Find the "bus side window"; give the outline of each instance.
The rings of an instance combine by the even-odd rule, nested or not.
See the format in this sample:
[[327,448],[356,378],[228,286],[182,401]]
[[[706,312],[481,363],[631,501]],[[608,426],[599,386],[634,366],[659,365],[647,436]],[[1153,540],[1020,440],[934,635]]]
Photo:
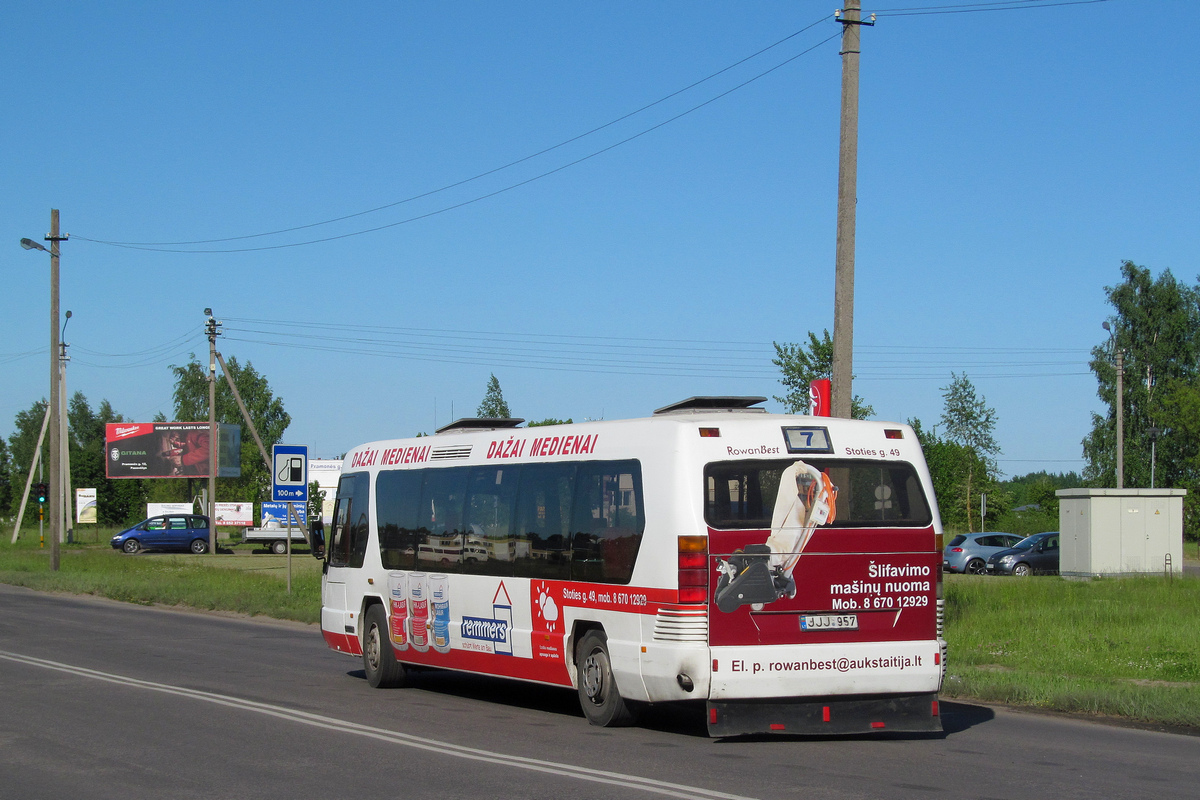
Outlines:
[[352,501],[350,497],[341,497],[339,488],[339,496],[335,504],[327,551],[328,565],[336,567],[343,567],[349,564],[348,536],[346,520],[349,513]]
[[513,575],[515,542],[513,530],[514,509],[521,469],[520,465],[494,466],[474,466],[470,473],[463,526],[465,533],[462,552],[463,571],[468,573],[507,576]]
[[334,522],[329,541],[329,566],[358,568],[363,566],[369,533],[369,494],[370,476],[366,472],[348,475],[342,475],[339,482]]
[[571,559],[569,525],[576,470],[576,463],[555,463],[551,464],[527,464],[522,467],[514,539],[515,573],[518,577],[569,580]]
[[419,530],[416,540],[416,565],[418,569],[441,571],[457,571],[462,559],[464,540],[462,521],[464,500],[469,467],[453,467],[449,468],[424,470],[425,475],[418,514]]
[[389,470],[380,472],[376,480],[376,510],[381,562],[385,569],[412,569],[415,565],[419,533],[419,506],[424,470]]
[[636,460],[614,462],[585,462],[580,464],[576,482],[572,521],[572,579],[611,583],[628,583],[631,578],[645,523],[642,497],[640,465]]

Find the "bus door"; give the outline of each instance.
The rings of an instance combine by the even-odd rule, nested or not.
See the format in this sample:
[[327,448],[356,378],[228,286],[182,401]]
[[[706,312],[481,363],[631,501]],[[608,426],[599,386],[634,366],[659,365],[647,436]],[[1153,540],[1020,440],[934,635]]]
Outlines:
[[361,598],[349,596],[348,587],[358,587],[360,582],[354,578],[363,565],[369,532],[369,498],[370,476],[366,472],[341,476],[328,539],[323,570],[321,624],[323,635],[330,647],[348,653],[361,654],[361,647],[356,616],[361,605]]

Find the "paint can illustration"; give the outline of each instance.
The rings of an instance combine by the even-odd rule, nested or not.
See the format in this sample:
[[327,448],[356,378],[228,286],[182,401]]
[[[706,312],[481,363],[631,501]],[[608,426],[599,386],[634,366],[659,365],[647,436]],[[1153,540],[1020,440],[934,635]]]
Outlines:
[[449,580],[446,574],[429,575],[429,595],[431,606],[431,615],[433,632],[432,637],[432,646],[439,652],[450,652],[450,621]]
[[393,571],[388,573],[388,580],[390,600],[390,636],[395,649],[408,649],[409,639],[407,631],[408,611],[408,574],[400,571]]
[[423,652],[427,651],[429,646],[429,633],[428,629],[430,612],[428,576],[421,572],[414,572],[409,574],[408,596],[409,616],[409,642],[414,649]]

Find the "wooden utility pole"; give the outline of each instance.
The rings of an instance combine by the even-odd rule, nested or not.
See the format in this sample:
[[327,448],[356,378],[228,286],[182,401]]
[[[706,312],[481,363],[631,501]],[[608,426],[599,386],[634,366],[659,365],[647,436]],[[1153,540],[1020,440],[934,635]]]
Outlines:
[[49,427],[49,472],[51,484],[50,495],[46,500],[50,510],[49,534],[51,541],[50,565],[51,571],[58,571],[60,564],[60,548],[63,518],[61,512],[63,505],[61,499],[63,488],[61,477],[61,425],[62,409],[59,378],[59,317],[60,251],[59,242],[66,239],[59,234],[59,209],[51,209],[51,231],[45,238],[50,241],[51,271],[51,305],[50,314],[51,336],[50,359],[50,389],[49,408],[52,416]]
[[853,398],[852,373],[857,162],[860,26],[875,24],[861,21],[861,0],[847,0],[845,8],[837,18],[844,25],[841,54],[843,59],[836,252],[835,257],[835,300],[832,366],[831,411],[833,417],[850,418]]

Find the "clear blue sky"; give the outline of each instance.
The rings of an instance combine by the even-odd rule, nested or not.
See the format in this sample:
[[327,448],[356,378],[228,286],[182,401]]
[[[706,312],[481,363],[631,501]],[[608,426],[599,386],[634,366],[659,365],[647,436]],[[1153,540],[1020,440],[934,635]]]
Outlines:
[[[226,323],[220,350],[261,370],[294,419],[286,438],[328,458],[372,438],[410,435],[473,413],[493,372],[517,417],[634,417],[693,394],[781,394],[770,345],[832,327],[840,69],[834,2],[379,3],[70,3],[9,1],[1,59],[0,196],[3,342],[0,346],[0,435],[11,435],[14,415],[48,393],[48,257],[17,246],[49,231],[50,208],[62,209],[62,310],[71,309],[68,386],[138,422],[172,411],[170,365],[205,356],[204,307]],[[863,29],[854,389],[885,419],[938,422],[951,372],[966,373],[996,412],[1004,472],[1081,469],[1081,442],[1099,405],[1088,350],[1104,340],[1105,294],[1125,258],[1193,284],[1200,272],[1200,58],[1195,54],[1200,2],[1122,0],[964,13],[884,14],[889,9],[953,10],[950,0],[885,0],[876,27]],[[226,240],[386,209],[272,236],[147,250],[98,243]]]

